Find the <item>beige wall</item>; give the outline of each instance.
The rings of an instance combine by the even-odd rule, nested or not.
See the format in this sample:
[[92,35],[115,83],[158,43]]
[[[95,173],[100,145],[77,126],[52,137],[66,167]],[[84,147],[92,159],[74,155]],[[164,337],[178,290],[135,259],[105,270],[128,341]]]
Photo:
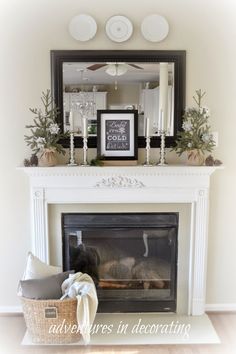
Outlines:
[[[216,152],[217,157],[223,160],[226,166],[225,170],[217,172],[212,177],[208,268],[207,303],[236,303],[236,283],[233,276],[236,272],[235,251],[236,247],[234,199],[236,195],[236,176],[235,155],[236,107],[235,103],[236,87],[236,71],[234,67],[236,54],[236,31],[235,20],[236,6],[233,0],[222,1],[208,0],[184,0],[174,1],[148,0],[139,3],[135,0],[121,0],[117,1],[103,0],[2,0],[0,4],[0,42],[1,46],[0,67],[0,99],[1,139],[0,210],[1,226],[0,249],[0,277],[1,281],[0,306],[13,306],[19,304],[15,294],[18,280],[24,269],[26,254],[30,247],[30,226],[29,189],[27,177],[15,169],[29,153],[23,141],[24,127],[33,118],[27,108],[40,105],[40,92],[50,86],[50,66],[49,53],[51,49],[185,49],[187,53],[187,103],[192,105],[192,96],[195,89],[201,88],[207,91],[206,104],[211,108],[213,129],[219,132],[219,147]],[[165,15],[170,25],[169,37],[161,43],[149,43],[142,38],[138,28],[144,16],[154,12]],[[99,30],[95,39],[87,43],[78,43],[71,38],[67,31],[68,21],[77,13],[89,13],[97,20]],[[132,39],[123,45],[110,42],[104,34],[104,23],[113,14],[125,14],[134,22],[135,30]],[[171,162],[175,158],[172,153]]]

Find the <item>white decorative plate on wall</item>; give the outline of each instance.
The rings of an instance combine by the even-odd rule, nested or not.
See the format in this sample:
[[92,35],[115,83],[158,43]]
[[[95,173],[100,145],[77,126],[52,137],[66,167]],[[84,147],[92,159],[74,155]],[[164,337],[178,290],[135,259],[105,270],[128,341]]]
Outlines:
[[164,17],[157,14],[153,14],[144,18],[141,25],[141,31],[144,38],[149,41],[154,42],[158,42],[163,40],[168,35],[169,29],[169,25],[167,21]]
[[97,24],[93,17],[89,15],[85,14],[81,14],[72,18],[72,19],[69,24],[69,31],[72,37],[77,40],[82,41],[87,41],[93,38],[95,35],[97,31]]
[[131,36],[133,32],[133,27],[132,23],[127,17],[123,16],[118,16],[118,15],[110,18],[106,23],[106,33],[109,38],[110,39],[115,42],[123,42],[128,40]]

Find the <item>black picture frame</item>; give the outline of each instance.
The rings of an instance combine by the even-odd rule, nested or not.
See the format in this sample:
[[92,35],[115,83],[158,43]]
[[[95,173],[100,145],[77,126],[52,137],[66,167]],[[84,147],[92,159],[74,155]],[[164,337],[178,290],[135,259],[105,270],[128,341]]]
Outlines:
[[[58,123],[63,132],[63,63],[68,62],[94,62],[98,63],[107,62],[141,62],[172,62],[175,64],[174,69],[174,77],[175,81],[174,92],[175,101],[174,110],[174,135],[165,137],[166,147],[174,146],[177,135],[177,131],[182,130],[182,118],[184,113],[185,103],[186,71],[186,50],[51,50],[51,88],[54,100],[56,105],[59,109]],[[88,148],[97,148],[97,137],[88,137]],[[151,147],[160,147],[160,136],[156,136],[151,138]],[[138,148],[145,148],[145,136],[138,136]],[[75,137],[74,142],[76,148],[82,148],[83,145],[81,137]],[[60,141],[64,148],[69,148],[69,138]]]
[[97,110],[97,151],[98,157],[101,157],[105,160],[138,160],[138,145],[137,141],[138,129],[138,110]]

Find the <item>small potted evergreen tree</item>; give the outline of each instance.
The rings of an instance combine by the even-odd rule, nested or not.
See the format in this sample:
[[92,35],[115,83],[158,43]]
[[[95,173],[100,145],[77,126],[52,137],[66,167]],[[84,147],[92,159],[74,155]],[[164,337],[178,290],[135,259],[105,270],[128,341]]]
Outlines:
[[197,107],[186,108],[183,118],[183,122],[182,126],[183,130],[178,132],[177,135],[176,145],[173,149],[176,151],[179,156],[185,152],[187,153],[188,164],[193,165],[202,165],[205,160],[204,155],[205,151],[211,152],[215,146],[215,142],[212,134],[210,131],[210,126],[208,122],[210,116],[209,109],[201,105],[202,99],[206,93],[200,90],[196,90],[196,94],[193,98],[197,105]]
[[43,112],[41,109],[33,108],[35,109],[30,108],[30,110],[35,116],[33,120],[34,124],[25,126],[30,129],[31,135],[25,135],[24,137],[27,144],[32,150],[36,154],[38,154],[38,166],[44,167],[55,166],[57,163],[56,153],[60,153],[65,154],[65,151],[59,141],[62,138],[68,137],[68,133],[61,133],[58,125],[56,120],[59,113],[57,107],[55,107],[50,91],[51,90],[47,90],[46,93],[42,93],[41,101],[42,101],[44,107]]

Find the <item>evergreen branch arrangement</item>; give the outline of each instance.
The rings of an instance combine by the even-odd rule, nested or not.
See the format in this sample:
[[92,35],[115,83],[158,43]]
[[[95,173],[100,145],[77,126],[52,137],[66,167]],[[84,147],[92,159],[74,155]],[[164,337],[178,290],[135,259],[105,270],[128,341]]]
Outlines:
[[58,143],[60,139],[68,137],[70,135],[67,133],[60,133],[60,129],[57,123],[57,119],[59,112],[58,108],[55,107],[53,99],[51,95],[50,90],[47,90],[45,94],[43,91],[41,99],[43,106],[43,110],[35,108],[34,109],[30,108],[30,111],[34,114],[33,125],[28,125],[25,127],[31,131],[31,135],[25,135],[24,138],[27,144],[32,150],[36,154],[46,149],[55,151],[59,153],[65,154],[65,150],[63,149],[62,145]]
[[104,161],[102,160],[104,160],[104,156],[99,156],[101,157],[97,157],[91,160],[90,162],[90,166],[102,166],[104,165]]
[[215,146],[215,142],[212,134],[210,131],[210,126],[208,122],[210,116],[208,107],[202,107],[202,100],[205,95],[205,92],[202,92],[200,88],[193,97],[193,98],[196,103],[197,107],[186,108],[183,118],[183,123],[182,125],[183,131],[179,131],[177,134],[176,146],[173,148],[179,156],[184,152],[196,149],[204,154],[205,150],[211,152]]

